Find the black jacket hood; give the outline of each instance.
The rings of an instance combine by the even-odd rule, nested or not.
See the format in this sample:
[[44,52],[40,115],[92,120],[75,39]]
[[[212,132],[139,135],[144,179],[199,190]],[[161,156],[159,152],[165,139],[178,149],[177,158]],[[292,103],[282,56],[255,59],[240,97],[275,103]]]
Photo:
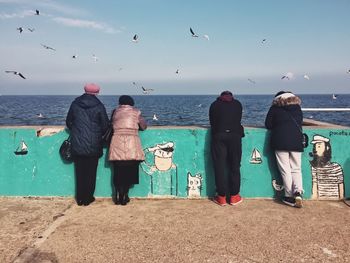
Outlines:
[[77,98],[75,100],[78,106],[85,109],[90,108],[96,107],[96,106],[100,104],[100,102],[96,96],[95,95],[87,94],[86,93]]

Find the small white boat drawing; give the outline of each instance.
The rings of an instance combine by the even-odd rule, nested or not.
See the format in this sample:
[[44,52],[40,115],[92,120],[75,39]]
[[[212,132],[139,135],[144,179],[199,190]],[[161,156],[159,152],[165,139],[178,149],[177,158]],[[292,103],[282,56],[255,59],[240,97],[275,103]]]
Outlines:
[[22,140],[20,144],[17,148],[15,152],[13,152],[17,155],[24,155],[28,153],[28,148],[24,141]]
[[261,164],[262,162],[262,160],[260,152],[255,148],[254,148],[251,156],[250,163],[253,164]]

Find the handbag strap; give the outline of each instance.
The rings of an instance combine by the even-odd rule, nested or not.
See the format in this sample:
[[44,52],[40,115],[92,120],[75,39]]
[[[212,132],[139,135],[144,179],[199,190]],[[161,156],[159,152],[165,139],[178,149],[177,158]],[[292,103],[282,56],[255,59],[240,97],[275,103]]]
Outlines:
[[290,112],[283,108],[283,110],[287,112],[290,117],[294,122],[295,124],[298,128],[301,133],[303,133],[303,130],[302,129],[295,119],[291,114]]

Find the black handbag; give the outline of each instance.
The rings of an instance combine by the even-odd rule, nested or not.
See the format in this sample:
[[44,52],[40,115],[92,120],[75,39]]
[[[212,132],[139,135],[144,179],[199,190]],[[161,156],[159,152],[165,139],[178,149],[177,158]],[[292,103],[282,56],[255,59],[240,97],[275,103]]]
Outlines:
[[111,141],[113,134],[114,130],[113,129],[113,118],[115,111],[116,110],[113,110],[111,115],[111,119],[110,119],[108,128],[102,136],[102,141],[105,145],[109,145]]
[[62,159],[67,162],[72,162],[73,160],[72,152],[72,148],[70,138],[69,136],[68,139],[64,140],[61,146],[60,147],[59,152]]
[[113,134],[113,126],[110,124],[108,128],[104,134],[102,136],[102,140],[104,144],[110,144]]

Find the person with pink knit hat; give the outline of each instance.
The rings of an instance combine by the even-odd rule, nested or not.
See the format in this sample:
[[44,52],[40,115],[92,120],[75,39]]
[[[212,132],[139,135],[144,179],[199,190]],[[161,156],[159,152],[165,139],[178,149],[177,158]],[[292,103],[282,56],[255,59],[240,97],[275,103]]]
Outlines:
[[74,100],[71,105],[66,118],[66,124],[70,132],[70,138],[72,146],[72,154],[74,159],[76,182],[76,201],[79,206],[83,205],[87,206],[95,200],[94,195],[98,160],[103,154],[102,150],[103,146],[102,136],[108,128],[109,120],[104,106],[96,96],[99,92],[100,88],[97,84],[89,83],[84,86],[85,93]]

